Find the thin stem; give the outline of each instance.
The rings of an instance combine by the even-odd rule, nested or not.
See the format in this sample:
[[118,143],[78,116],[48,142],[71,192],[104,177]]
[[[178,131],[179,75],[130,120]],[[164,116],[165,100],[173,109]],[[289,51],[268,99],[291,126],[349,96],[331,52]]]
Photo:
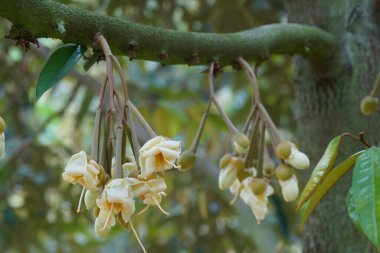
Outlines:
[[190,152],[191,151],[194,153],[196,153],[198,147],[202,134],[204,128],[206,123],[210,108],[211,108],[213,98],[211,96],[207,105],[206,109],[203,113],[196,135],[190,148]]
[[139,111],[130,100],[127,101],[127,105],[130,109],[137,117],[137,118],[144,128],[145,130],[152,139],[153,137],[157,136],[157,135],[146,120],[145,119]]
[[116,57],[114,55],[110,55],[111,58],[115,64],[116,68],[121,80],[121,84],[125,100],[125,104],[129,99],[129,95],[126,82],[124,75],[124,73],[120,64]]
[[255,139],[257,136],[260,120],[260,119],[258,116],[253,123],[252,135],[251,136],[250,141],[250,145],[247,156],[246,155],[245,162],[245,167],[248,168],[252,166],[252,161],[254,157],[255,148],[257,147],[257,142]]
[[127,114],[126,120],[126,124],[128,127],[130,131],[131,137],[132,147],[135,158],[136,164],[138,168],[140,167],[139,164],[139,156],[138,158],[140,146],[135,129],[132,115],[129,106],[127,106],[125,110],[125,114]]
[[258,159],[257,168],[257,177],[262,177],[262,170],[264,157],[265,141],[265,124],[262,124],[261,126],[261,130],[259,138],[260,138],[259,149]]
[[123,131],[122,127],[118,127],[117,129],[116,140],[115,166],[115,170],[114,174],[115,178],[121,178],[122,176],[122,149],[123,135]]
[[217,100],[216,97],[213,97],[212,101],[217,109],[220,115],[221,116],[232,134],[235,134],[239,132],[237,129],[233,124],[227,115],[223,110],[221,106]]
[[243,58],[239,57],[237,60],[246,72],[249,79],[252,85],[253,91],[253,100],[255,104],[257,104],[261,103],[260,98],[260,94],[259,87],[256,76],[253,70],[249,64]]
[[215,93],[214,85],[213,81],[214,67],[214,61],[210,63],[208,71],[208,81],[209,87],[210,97],[214,97]]
[[376,81],[370,93],[370,96],[375,97],[376,97],[380,89],[380,71],[377,77]]
[[99,160],[99,154],[100,136],[101,125],[102,109],[99,107],[98,106],[96,113],[94,125],[93,137],[92,146],[91,156],[98,164]]
[[282,140],[278,131],[276,127],[271,118],[267,112],[264,106],[260,103],[261,104],[258,104],[259,113],[262,120],[265,124],[268,129],[270,134],[271,134],[273,145],[276,146]]
[[246,134],[248,130],[249,126],[252,121],[253,117],[255,114],[257,110],[257,106],[253,106],[249,113],[248,117],[247,118],[243,127],[243,128],[242,132]]
[[369,148],[373,145],[369,144],[366,140],[365,142],[364,136],[365,132],[360,132],[358,136],[356,136],[348,132],[341,134],[342,137],[347,136],[355,140],[360,142],[365,146],[368,148]]

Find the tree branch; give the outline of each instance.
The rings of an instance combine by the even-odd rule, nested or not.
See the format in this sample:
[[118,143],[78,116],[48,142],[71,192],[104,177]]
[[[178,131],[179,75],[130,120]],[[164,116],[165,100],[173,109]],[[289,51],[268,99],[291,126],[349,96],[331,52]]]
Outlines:
[[183,32],[167,29],[152,27],[118,19],[88,11],[67,6],[53,1],[43,0],[0,0],[0,15],[11,21],[19,30],[10,33],[10,37],[17,38],[20,34],[20,30],[28,32],[33,38],[46,37],[59,39],[66,43],[75,43],[97,48],[94,44],[94,37],[99,31],[106,37],[114,53],[121,55],[127,55],[132,58],[156,61],[166,64],[174,64],[205,65],[216,59],[223,65],[229,65],[234,63],[236,58],[241,57],[247,60],[259,60],[267,57],[271,54],[300,54],[312,60],[327,60],[332,56],[337,47],[337,40],[330,34],[318,28],[304,25],[290,24],[276,24],[263,26],[253,29],[235,33],[223,34]]

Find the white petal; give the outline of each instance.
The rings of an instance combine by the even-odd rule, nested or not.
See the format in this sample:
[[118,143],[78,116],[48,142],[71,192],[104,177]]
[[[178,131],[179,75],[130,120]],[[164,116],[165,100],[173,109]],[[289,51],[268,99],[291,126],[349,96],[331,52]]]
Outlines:
[[297,169],[301,170],[306,169],[309,167],[310,163],[309,159],[306,155],[295,148],[292,148],[292,150],[290,156],[284,161],[287,163]]
[[281,184],[282,192],[284,200],[288,202],[293,201],[297,198],[299,194],[299,190],[297,178],[294,174],[291,178],[285,181],[283,181],[279,180],[280,186]]
[[100,190],[96,191],[92,191],[86,190],[85,196],[84,199],[85,205],[88,210],[90,210],[96,207],[96,200],[100,195],[102,191]]
[[231,166],[227,166],[226,168],[220,170],[218,181],[219,187],[222,190],[228,189],[234,182],[237,178],[236,174],[236,170],[235,167]]

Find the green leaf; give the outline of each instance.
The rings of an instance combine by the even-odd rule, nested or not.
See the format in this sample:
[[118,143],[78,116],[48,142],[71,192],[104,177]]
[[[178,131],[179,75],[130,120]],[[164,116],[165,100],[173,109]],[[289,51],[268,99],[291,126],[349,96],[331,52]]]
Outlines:
[[326,194],[339,180],[342,176],[352,168],[358,158],[365,151],[361,151],[352,155],[332,169],[325,177],[318,187],[307,201],[301,208],[301,224],[304,225],[306,221],[311,214],[322,199]]
[[335,162],[338,153],[339,147],[343,136],[337,136],[331,140],[324,153],[322,157],[314,169],[303,191],[300,196],[297,206],[297,210],[309,199],[326,174],[327,174]]
[[83,46],[75,44],[66,44],[54,51],[43,68],[41,72],[37,83],[36,94],[36,101],[49,89],[52,87],[64,77],[80,59],[86,50],[87,49]]
[[357,213],[356,207],[353,200],[353,189],[351,188],[348,193],[346,202],[347,206],[347,210],[350,218],[353,223],[360,232],[364,234],[364,233],[361,227],[360,228],[359,220],[358,211]]
[[359,225],[372,243],[376,246],[379,251],[380,247],[380,148],[376,147],[372,147],[364,152],[358,159],[354,169],[352,186],[353,194],[353,201],[357,211],[359,219]]

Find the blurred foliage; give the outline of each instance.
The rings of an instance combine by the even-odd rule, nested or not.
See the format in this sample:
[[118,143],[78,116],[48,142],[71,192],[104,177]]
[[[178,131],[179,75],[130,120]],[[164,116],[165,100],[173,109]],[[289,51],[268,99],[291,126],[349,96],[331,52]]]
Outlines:
[[[141,252],[132,234],[123,228],[115,229],[106,241],[99,241],[94,236],[92,214],[84,210],[78,215],[75,211],[81,188],[62,182],[61,173],[69,157],[77,151],[90,149],[94,114],[101,79],[105,72],[105,66],[102,62],[94,66],[86,73],[83,68],[84,61],[80,62],[71,74],[43,96],[36,105],[34,95],[37,78],[51,51],[57,48],[61,42],[47,39],[39,39],[40,47],[33,46],[26,52],[4,37],[10,28],[10,23],[0,19],[0,113],[7,122],[6,141],[6,155],[0,162],[0,252]],[[238,201],[236,206],[229,206],[230,194],[217,190],[217,161],[228,149],[229,136],[223,122],[214,112],[207,123],[199,152],[197,167],[194,171],[183,173],[175,171],[170,172],[168,197],[164,199],[163,206],[172,213],[166,217],[153,208],[146,213],[136,218],[135,224],[143,242],[149,252],[298,252],[296,218],[293,213],[294,207],[285,206],[277,196],[271,198],[270,215],[262,225],[258,226],[249,208]],[[233,32],[265,24],[283,21],[287,18],[280,0],[217,1],[213,0],[98,0],[61,0],[62,3],[149,25],[188,31],[213,32]],[[126,75],[132,99],[159,134],[182,140],[185,146],[189,148],[207,101],[208,93],[205,75],[201,73],[206,67],[164,66],[152,62],[132,61],[120,56]],[[290,58],[283,56],[273,56],[259,65],[258,74],[264,102],[277,124],[291,132],[294,126],[290,113],[292,96]],[[244,73],[226,68],[216,81],[220,101],[236,125],[241,127],[251,105],[251,88]]]

